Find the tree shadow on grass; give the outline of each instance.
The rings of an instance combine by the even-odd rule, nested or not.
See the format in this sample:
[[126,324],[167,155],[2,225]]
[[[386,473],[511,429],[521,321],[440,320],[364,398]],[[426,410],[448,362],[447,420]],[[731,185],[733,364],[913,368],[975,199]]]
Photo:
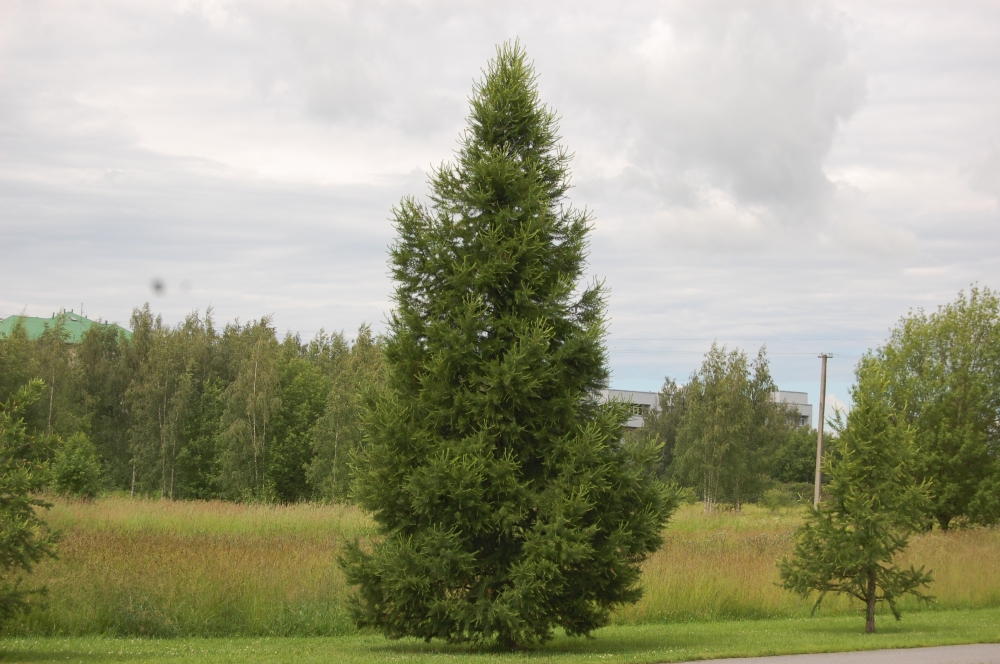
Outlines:
[[400,656],[481,657],[493,660],[527,660],[579,656],[595,657],[608,656],[641,659],[645,653],[665,660],[812,652],[831,652],[899,647],[918,637],[913,645],[923,645],[922,641],[935,642],[950,630],[947,625],[897,622],[890,615],[881,622],[875,635],[865,635],[863,618],[840,616],[834,618],[796,619],[793,630],[777,621],[727,621],[721,633],[719,623],[689,623],[655,624],[605,628],[596,632],[594,638],[571,638],[560,634],[544,645],[517,651],[505,651],[463,644],[429,643],[413,639],[386,641],[372,634],[369,651]]
[[64,661],[68,660],[81,662],[92,661],[127,661],[136,657],[128,655],[111,655],[104,653],[97,653],[73,650],[41,651],[26,649],[8,649],[0,647],[0,662],[35,662]]
[[[919,634],[928,636],[942,634],[954,630],[952,625],[922,620],[918,621],[904,614],[903,620],[896,620],[887,609],[884,614],[880,612],[876,618],[876,629],[875,636],[911,636]],[[819,618],[799,619],[800,624],[795,630],[800,633],[820,634],[834,636],[872,636],[864,633],[865,624],[863,614],[858,616],[837,616],[830,618]]]
[[645,652],[661,652],[665,650],[686,650],[703,645],[706,637],[688,634],[671,634],[668,626],[656,625],[654,629],[630,628],[626,630],[615,628],[597,631],[593,637],[569,637],[558,633],[552,640],[540,645],[511,651],[465,644],[450,644],[438,641],[426,642],[415,639],[401,639],[397,641],[385,641],[373,635],[370,650],[374,652],[398,655],[427,655],[464,657],[479,656],[493,658],[528,659],[543,658],[550,659],[554,656],[586,655],[590,656],[613,655],[620,656],[641,654]]

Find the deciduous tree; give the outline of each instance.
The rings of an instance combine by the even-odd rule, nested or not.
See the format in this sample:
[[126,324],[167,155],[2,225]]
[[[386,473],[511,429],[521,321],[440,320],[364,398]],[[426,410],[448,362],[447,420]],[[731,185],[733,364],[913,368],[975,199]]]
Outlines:
[[62,495],[95,499],[99,493],[101,488],[101,468],[96,449],[84,432],[77,432],[57,446],[51,466],[51,488]]
[[273,424],[281,408],[279,373],[280,348],[269,317],[262,318],[243,327],[236,325],[226,332],[232,337],[237,373],[225,392],[226,409],[223,416],[221,467],[221,482],[226,496],[234,499],[270,501],[276,499],[273,479],[269,473],[269,459],[273,442]]
[[973,287],[968,295],[961,293],[955,301],[941,307],[934,313],[914,312],[900,321],[888,342],[874,353],[874,358],[883,365],[889,381],[887,388],[900,415],[913,426],[917,451],[915,470],[920,478],[929,480],[928,518],[946,530],[956,520],[990,525],[1000,519],[1000,300],[992,290]]
[[176,495],[178,458],[186,443],[185,433],[196,392],[196,383],[193,373],[193,341],[190,326],[172,329],[158,316],[153,319],[148,308],[137,311],[133,315],[134,342],[136,351],[142,352],[126,396],[131,417],[130,437],[133,465],[132,490],[173,499]]
[[362,450],[365,428],[366,406],[383,390],[385,379],[384,353],[381,344],[376,341],[369,326],[363,324],[351,348],[345,350],[331,372],[331,386],[326,399],[325,410],[310,433],[310,440],[314,454],[307,475],[316,497],[327,501],[342,501],[349,498],[351,481],[350,465],[355,455]]
[[658,394],[658,407],[643,414],[643,426],[626,434],[639,445],[657,445],[660,451],[656,471],[661,478],[672,477],[678,433],[686,411],[686,386],[677,384],[673,379],[666,378],[663,386]]
[[102,465],[102,473],[111,486],[128,488],[131,474],[131,457],[128,432],[129,424],[126,394],[131,378],[125,358],[128,347],[127,337],[117,325],[94,325],[88,329],[76,351],[76,359],[78,366],[78,396],[82,429],[87,432],[98,452]]
[[57,319],[53,326],[47,326],[39,338],[34,341],[32,375],[45,381],[47,392],[44,400],[40,402],[46,435],[57,433],[71,433],[77,429],[79,423],[72,408],[68,407],[72,399],[73,389],[72,357],[67,343],[68,333],[64,328],[62,319]]
[[674,453],[675,465],[673,476],[700,491],[707,513],[720,501],[729,502],[739,509],[743,502],[754,498],[766,483],[771,454],[788,427],[783,409],[771,399],[775,386],[769,372],[765,352],[762,348],[752,365],[744,352],[737,350],[729,352],[723,347],[713,344],[700,369],[685,388],[685,404],[683,417],[679,425]]
[[296,336],[287,335],[281,346],[281,357],[278,368],[281,408],[276,415],[272,429],[273,443],[269,460],[269,475],[273,481],[277,499],[282,502],[296,502],[308,498],[310,493],[306,478],[306,471],[313,458],[313,453],[310,443],[310,432],[319,418],[324,413],[331,382],[330,376],[325,373],[322,364],[308,360],[308,347]]

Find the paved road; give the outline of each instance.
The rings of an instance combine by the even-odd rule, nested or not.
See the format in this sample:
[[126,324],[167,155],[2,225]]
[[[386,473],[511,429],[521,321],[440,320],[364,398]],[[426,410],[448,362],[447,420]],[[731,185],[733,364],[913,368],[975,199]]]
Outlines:
[[970,645],[948,646],[818,654],[813,654],[778,656],[709,660],[703,660],[697,664],[1000,664],[1000,644],[976,644]]

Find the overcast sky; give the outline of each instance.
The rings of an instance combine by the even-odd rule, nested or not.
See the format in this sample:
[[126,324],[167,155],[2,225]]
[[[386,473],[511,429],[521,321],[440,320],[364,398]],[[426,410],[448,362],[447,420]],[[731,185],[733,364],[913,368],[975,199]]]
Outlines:
[[219,321],[273,314],[279,332],[354,331],[365,320],[382,329],[390,303],[385,249],[392,239],[391,206],[405,195],[424,195],[429,168],[451,158],[465,120],[471,86],[502,40],[519,38],[537,67],[542,98],[562,116],[563,143],[574,153],[572,202],[594,213],[589,272],[610,287],[612,387],[657,390],[666,375],[685,381],[713,340],[753,352],[765,342],[779,387],[817,394],[820,352],[831,352],[830,392],[846,402],[854,364],[910,308],[934,308],[973,283],[1000,288],[1000,3],[837,2],[334,2],[222,1],[62,2],[5,0],[0,5],[0,313],[46,316],[63,307],[127,325],[131,309],[147,301],[171,323],[211,304]]

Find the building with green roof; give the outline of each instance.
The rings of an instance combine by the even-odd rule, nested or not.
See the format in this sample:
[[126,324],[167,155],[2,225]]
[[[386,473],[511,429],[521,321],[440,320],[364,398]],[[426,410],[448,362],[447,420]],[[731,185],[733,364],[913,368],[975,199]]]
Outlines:
[[42,318],[14,315],[0,320],[0,337],[7,337],[19,323],[24,326],[25,331],[30,339],[37,339],[47,330],[61,324],[66,334],[66,342],[73,344],[81,343],[87,330],[96,325],[110,325],[118,329],[127,338],[131,338],[131,332],[116,324],[92,320],[70,310],[69,312],[63,311],[47,319]]

